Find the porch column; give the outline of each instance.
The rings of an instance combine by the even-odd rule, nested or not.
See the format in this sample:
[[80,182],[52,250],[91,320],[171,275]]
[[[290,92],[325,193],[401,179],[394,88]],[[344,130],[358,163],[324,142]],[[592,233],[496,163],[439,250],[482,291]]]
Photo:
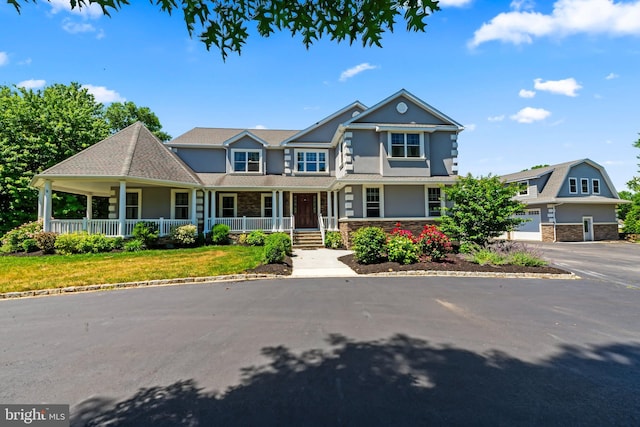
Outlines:
[[196,225],[197,226],[197,195],[197,191],[194,187],[191,191],[191,213],[190,217],[192,224]]
[[278,228],[281,232],[283,229],[283,190],[278,190],[278,220],[279,226]]
[[42,219],[43,217],[43,212],[44,194],[44,190],[43,188],[39,188],[38,201],[38,208],[37,215],[38,219]]
[[86,216],[88,220],[91,220],[93,215],[92,212],[92,195],[87,195]]
[[277,215],[276,208],[277,204],[276,199],[276,191],[272,190],[272,218],[272,231],[276,231],[277,227],[276,228],[277,220]]
[[119,192],[118,217],[119,221],[118,228],[118,235],[124,237],[126,229],[126,181],[120,181]]
[[334,226],[336,230],[338,229],[338,225],[339,213],[338,206],[339,192],[340,191],[337,190],[333,191],[334,195],[334,199],[333,201],[334,207],[333,211],[335,216]]
[[216,204],[217,202],[217,193],[214,189],[211,192],[211,220],[212,228],[215,223],[217,212]]
[[332,201],[332,192],[327,190],[326,194],[327,200],[327,209],[328,223],[328,227],[326,227],[330,230],[333,229],[332,224],[333,226],[333,222]]
[[[317,192],[317,199],[316,208],[317,212],[316,213],[316,217],[319,217],[319,221],[322,221],[321,199],[321,192]],[[320,229],[320,224],[318,224],[318,228]]]
[[42,214],[43,218],[43,231],[51,231],[51,226],[52,204],[52,194],[51,181],[46,180],[44,184],[43,201],[43,210]]
[[203,210],[204,222],[203,229],[205,233],[210,230],[207,229],[208,225],[209,215],[209,198],[210,190],[205,189],[204,192],[204,196],[203,200],[204,204],[204,212]]

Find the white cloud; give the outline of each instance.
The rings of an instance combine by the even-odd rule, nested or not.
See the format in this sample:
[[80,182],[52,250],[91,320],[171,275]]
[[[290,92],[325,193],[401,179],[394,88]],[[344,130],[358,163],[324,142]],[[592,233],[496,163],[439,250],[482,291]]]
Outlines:
[[21,65],[30,65],[32,63],[32,59],[30,58],[28,58],[24,60],[19,62],[18,64]]
[[534,8],[536,3],[532,0],[513,0],[510,4],[510,8],[517,11],[522,10],[530,10]]
[[31,80],[27,80],[20,82],[15,86],[20,87],[27,89],[35,89],[44,87],[46,85],[46,81],[41,79],[35,80],[37,79],[29,79]]
[[475,130],[477,126],[477,125],[472,123],[470,124],[464,125],[465,130],[471,132]]
[[619,77],[620,76],[616,74],[612,72],[613,73],[608,74],[605,78],[606,80],[610,80],[615,79]]
[[640,0],[625,2],[610,0],[559,0],[554,3],[552,12],[548,14],[537,12],[520,10],[522,2],[515,1],[511,3],[512,11],[499,14],[476,30],[472,39],[469,43],[469,47],[474,48],[485,42],[494,41],[509,42],[515,44],[531,44],[534,38],[547,36],[560,37],[583,33],[590,34],[604,34],[612,36],[640,35]]
[[255,126],[254,129],[267,129],[267,127],[263,125],[259,124]]
[[4,65],[8,64],[9,60],[8,54],[5,52],[0,52],[0,66],[4,66]]
[[339,79],[340,82],[343,82],[356,75],[365,71],[380,68],[377,66],[375,66],[368,63],[362,63],[357,65],[342,72]]
[[541,108],[525,107],[509,118],[520,123],[534,123],[532,122],[543,120],[551,115],[551,112]]
[[534,85],[535,89],[542,91],[546,91],[551,93],[564,95],[572,97],[578,96],[577,95],[576,91],[582,88],[582,87],[574,78],[570,78],[561,80],[551,81],[553,80],[544,81],[540,78],[534,79]]
[[449,7],[463,7],[469,5],[474,0],[440,0],[437,5],[444,8]]
[[73,22],[69,20],[65,20],[62,26],[63,30],[71,34],[94,32],[97,30],[92,24],[86,23],[81,23]]
[[504,120],[505,116],[503,115],[499,115],[497,116],[492,116],[487,118],[488,121],[491,122],[500,122]]
[[68,0],[50,0],[47,2],[51,5],[51,13],[56,14],[62,11],[71,13],[85,17],[95,19],[103,16],[103,12],[101,7],[97,4],[91,4],[87,6],[86,5],[81,8],[76,7],[72,9]]
[[95,86],[90,84],[86,84],[81,87],[87,89],[88,92],[94,96],[97,102],[101,103],[124,102],[127,100],[114,90],[108,89],[103,86]]
[[535,97],[536,92],[524,89],[521,89],[519,92],[519,96],[523,98],[531,98]]

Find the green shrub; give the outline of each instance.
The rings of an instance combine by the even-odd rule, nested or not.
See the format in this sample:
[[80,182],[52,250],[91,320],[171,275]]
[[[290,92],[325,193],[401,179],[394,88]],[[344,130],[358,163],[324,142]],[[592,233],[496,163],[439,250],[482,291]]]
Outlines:
[[470,256],[469,260],[477,264],[484,265],[501,265],[507,263],[507,257],[503,255],[499,254],[488,248],[483,248],[476,251],[469,255]]
[[292,253],[292,244],[290,236],[288,234],[281,232],[275,232],[277,233],[272,233],[266,237],[265,241],[265,245],[270,241],[281,241],[285,249],[285,254],[290,256]]
[[508,257],[507,262],[509,264],[521,266],[541,266],[548,265],[546,261],[538,257],[527,252],[515,252]]
[[292,246],[290,237],[284,233],[272,233],[265,238],[264,245],[264,253],[263,262],[270,264],[279,263],[283,262],[286,256],[292,254]]
[[171,232],[171,239],[175,241],[178,245],[183,246],[191,246],[195,244],[197,240],[198,235],[196,226],[192,224],[188,224],[174,228]]
[[142,241],[145,247],[151,247],[157,243],[159,237],[159,233],[157,224],[153,222],[139,222],[136,223],[132,232],[135,239]]
[[35,234],[35,239],[40,250],[41,250],[46,254],[53,254],[55,251],[55,244],[58,234],[53,232],[43,232],[45,231]]
[[146,249],[146,246],[145,246],[143,241],[138,239],[134,239],[127,241],[124,245],[123,250],[126,252],[138,252]]
[[73,233],[59,235],[55,241],[54,248],[60,253],[66,255],[74,254],[91,253],[108,252],[114,249],[118,249],[122,247],[122,238],[107,237],[102,234],[89,234],[85,232]]
[[363,264],[370,264],[379,262],[381,260],[386,249],[386,235],[383,229],[378,227],[363,227],[356,231],[352,235],[352,247],[356,260]]
[[387,252],[389,261],[396,262],[403,264],[411,264],[416,263],[419,259],[419,251],[418,247],[411,238],[403,235],[392,235],[387,242]]
[[461,242],[459,248],[459,253],[464,254],[471,254],[480,249],[481,248],[478,244],[471,242]]
[[246,245],[247,243],[247,239],[248,235],[245,233],[243,233],[238,236],[238,238],[237,243],[241,245]]
[[34,252],[38,250],[38,246],[37,242],[34,238],[30,238],[22,241],[21,246],[23,251],[28,253],[29,252]]
[[[20,226],[9,231],[2,238],[2,246],[0,250],[5,253],[11,253],[25,251],[23,243],[26,240],[34,239],[36,234],[42,231],[42,221],[35,221],[20,225]],[[30,247],[31,243],[27,243],[26,246]]]
[[217,245],[225,245],[229,243],[229,233],[230,229],[227,225],[223,224],[216,224],[213,228],[211,232],[211,240],[212,244]]
[[447,254],[452,251],[452,247],[450,239],[434,225],[425,225],[417,240],[417,244],[420,254],[428,258],[432,261],[439,261],[445,258]]
[[263,231],[257,230],[253,230],[255,231],[250,232],[247,237],[246,240],[246,244],[250,245],[251,246],[262,246],[265,244],[265,240],[267,236]]
[[64,255],[68,255],[72,254],[81,253],[79,248],[80,242],[86,234],[74,233],[69,234],[62,234],[58,236],[54,245],[57,252]]
[[342,240],[342,236],[340,232],[334,231],[330,231],[326,233],[325,238],[325,247],[333,249],[336,249],[343,248],[344,245]]

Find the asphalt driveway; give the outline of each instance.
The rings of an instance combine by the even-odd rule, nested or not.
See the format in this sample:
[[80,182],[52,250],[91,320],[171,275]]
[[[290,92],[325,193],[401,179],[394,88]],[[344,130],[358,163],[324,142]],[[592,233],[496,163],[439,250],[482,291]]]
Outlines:
[[598,280],[523,280],[455,278],[354,278],[334,279],[294,279],[162,287],[0,301],[0,403],[71,403],[73,425],[198,426],[227,425],[291,425],[320,426],[345,425],[638,425],[640,420],[640,291],[620,286],[603,286]]
[[640,289],[640,244],[621,241],[619,242],[590,242],[568,243],[537,243],[533,244],[541,249],[546,258],[559,267],[573,272],[582,277],[597,280],[604,283],[616,286],[629,287]]

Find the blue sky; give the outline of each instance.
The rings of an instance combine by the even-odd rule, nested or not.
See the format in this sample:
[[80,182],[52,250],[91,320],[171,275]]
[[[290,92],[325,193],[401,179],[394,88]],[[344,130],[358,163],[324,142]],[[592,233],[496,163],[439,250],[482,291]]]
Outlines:
[[429,17],[426,33],[407,33],[400,25],[383,39],[383,48],[320,41],[306,51],[300,39],[281,33],[264,40],[252,34],[241,56],[231,54],[225,63],[217,51],[207,52],[203,44],[189,37],[180,15],[169,17],[146,1],[135,2],[108,18],[91,8],[72,12],[65,0],[24,5],[20,16],[10,4],[0,3],[0,84],[37,88],[54,83],[80,82],[103,103],[127,100],[154,110],[167,132],[175,137],[194,127],[224,127],[302,129],[358,99],[370,107],[403,87],[467,127],[459,136],[460,172],[478,175],[511,173],[539,164],[552,164],[587,157],[605,166],[617,189],[625,189],[625,182],[637,174],[638,150],[632,147],[640,131],[640,1],[586,0],[561,0],[554,2],[458,0],[440,1],[442,10]]

